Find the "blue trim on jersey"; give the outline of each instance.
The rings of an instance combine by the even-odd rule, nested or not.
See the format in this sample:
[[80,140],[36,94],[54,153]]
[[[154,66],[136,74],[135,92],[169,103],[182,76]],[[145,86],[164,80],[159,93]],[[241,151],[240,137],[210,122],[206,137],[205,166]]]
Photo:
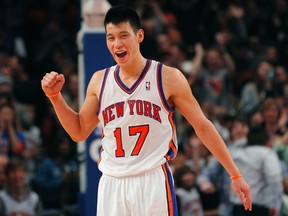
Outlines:
[[[170,159],[169,160],[175,159],[173,158],[176,156],[176,152],[171,148],[170,147],[167,153],[168,156],[169,154]],[[171,141],[175,147],[176,150],[177,148],[173,140],[171,140]]]
[[106,79],[107,81],[108,74],[110,70],[110,68],[106,68],[104,76],[102,83],[101,90],[100,89],[100,94],[98,102],[98,110],[96,111],[96,115],[98,116],[100,111],[102,98],[103,93],[106,83]]
[[128,88],[122,81],[119,74],[120,70],[120,68],[118,65],[115,71],[115,79],[118,84],[123,90],[129,94],[131,94],[141,82],[147,73],[149,69],[152,61],[147,59],[146,64],[143,70],[140,75],[136,81],[132,86],[131,88]]
[[157,68],[157,81],[159,93],[164,106],[167,110],[173,112],[175,111],[175,107],[170,107],[165,97],[165,96],[162,84],[162,68],[163,64],[162,63],[158,63]]
[[175,190],[173,176],[169,167],[168,162],[167,162],[163,164],[167,174],[169,185],[171,193],[172,200],[173,204],[173,216],[178,216],[178,207],[177,203]]

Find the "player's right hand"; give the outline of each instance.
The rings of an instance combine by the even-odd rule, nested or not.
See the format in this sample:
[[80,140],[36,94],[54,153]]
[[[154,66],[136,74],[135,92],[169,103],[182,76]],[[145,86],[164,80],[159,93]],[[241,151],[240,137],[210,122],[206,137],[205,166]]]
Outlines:
[[243,204],[243,205],[246,211],[247,210],[252,211],[252,204],[251,191],[250,187],[242,177],[234,180],[232,180],[232,187],[233,189],[236,193]]
[[57,93],[60,92],[65,82],[65,78],[63,74],[58,74],[57,72],[53,71],[49,73],[46,73],[44,77],[42,78],[41,83],[42,89],[46,95],[52,95]]

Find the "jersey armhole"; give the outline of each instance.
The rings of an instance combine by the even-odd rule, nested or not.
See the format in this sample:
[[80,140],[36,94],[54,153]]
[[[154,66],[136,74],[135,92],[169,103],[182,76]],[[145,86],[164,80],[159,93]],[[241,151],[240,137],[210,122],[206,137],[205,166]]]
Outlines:
[[162,63],[158,63],[157,66],[157,86],[160,97],[163,105],[168,112],[175,112],[175,107],[173,107],[169,106],[169,105],[165,97],[164,90],[163,91],[162,76],[162,69],[163,65]]
[[106,84],[107,79],[109,71],[110,71],[110,68],[106,68],[105,73],[103,78],[101,87],[100,94],[98,102],[98,109],[96,113],[97,117],[98,116],[101,109],[101,105],[102,97]]

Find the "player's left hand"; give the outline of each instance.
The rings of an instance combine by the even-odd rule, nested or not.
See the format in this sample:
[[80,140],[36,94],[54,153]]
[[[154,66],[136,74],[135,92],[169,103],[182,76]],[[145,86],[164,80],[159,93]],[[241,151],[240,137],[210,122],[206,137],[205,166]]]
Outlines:
[[235,192],[238,196],[241,201],[242,202],[245,209],[246,210],[252,211],[252,201],[250,187],[242,177],[234,180],[232,180],[232,187]]

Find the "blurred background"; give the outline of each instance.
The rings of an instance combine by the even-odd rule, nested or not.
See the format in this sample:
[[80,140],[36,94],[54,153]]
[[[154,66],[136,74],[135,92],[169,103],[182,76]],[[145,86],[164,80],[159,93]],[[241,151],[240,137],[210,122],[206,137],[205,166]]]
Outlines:
[[[62,93],[67,102],[75,111],[79,111],[79,85],[77,37],[81,28],[102,26],[103,14],[110,6],[121,3],[134,7],[140,15],[146,38],[140,46],[144,57],[157,60],[180,69],[187,78],[194,94],[207,117],[214,123],[227,145],[231,145],[239,136],[246,137],[251,128],[262,127],[269,136],[269,147],[277,156],[281,165],[281,182],[283,189],[277,205],[267,208],[276,210],[283,215],[287,215],[287,210],[283,199],[288,191],[288,175],[286,169],[288,162],[288,49],[288,2],[284,0],[171,0],[112,0],[108,1],[50,0],[0,0],[0,156],[4,158],[0,165],[0,188],[5,190],[7,179],[5,168],[12,158],[19,158],[27,165],[25,173],[25,182],[39,197],[44,209],[42,215],[79,215],[79,162],[77,154],[77,145],[69,137],[59,123],[49,101],[42,92],[40,82],[44,74],[53,70],[65,75],[66,81]],[[179,153],[176,159],[171,162],[171,168],[177,175],[176,187],[184,187],[180,176],[185,174],[185,166],[193,175],[188,191],[194,186],[197,193],[188,203],[197,200],[197,205],[193,207],[194,215],[223,215],[219,210],[223,202],[220,191],[225,189],[217,187],[217,181],[211,181],[210,192],[203,185],[200,177],[213,158],[196,137],[184,118],[177,114],[176,122],[178,129]],[[235,129],[240,117],[249,130]],[[188,210],[179,204],[179,214],[187,215]],[[179,203],[183,197],[179,191]],[[214,178],[221,178],[219,173]]]

